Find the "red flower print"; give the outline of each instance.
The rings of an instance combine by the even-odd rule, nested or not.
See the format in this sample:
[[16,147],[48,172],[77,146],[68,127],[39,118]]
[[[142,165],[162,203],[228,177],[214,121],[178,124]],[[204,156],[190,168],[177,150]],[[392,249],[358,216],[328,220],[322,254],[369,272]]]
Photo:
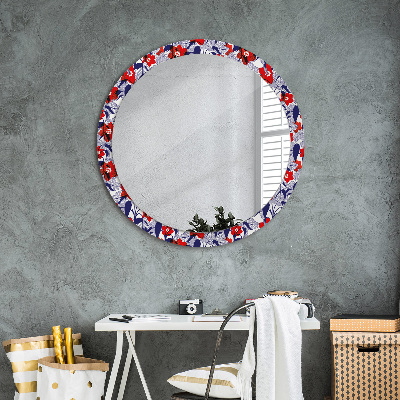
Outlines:
[[177,241],[177,243],[178,245],[187,246],[187,243],[183,241],[179,238]]
[[108,103],[113,100],[117,100],[118,98],[118,89],[117,87],[113,87],[108,97],[107,98],[106,103]]
[[300,151],[300,157],[302,157],[303,159],[304,155],[304,148],[301,148]]
[[290,139],[292,143],[293,141],[293,132],[290,132]]
[[155,55],[149,54],[147,56],[143,57],[143,62],[147,64],[149,67],[155,64],[156,63],[155,59]]
[[100,168],[101,172],[104,177],[106,181],[108,181],[113,177],[117,176],[117,175],[114,163],[110,161],[111,162],[103,163],[102,164]]
[[269,223],[270,222],[270,218],[266,218],[265,223]]
[[196,43],[200,45],[203,45],[205,41],[204,39],[193,39],[195,40],[191,40],[191,42]]
[[294,162],[298,165],[297,166],[294,171],[296,171],[296,172],[300,169],[302,168],[302,162],[297,160]]
[[293,95],[289,93],[281,93],[281,97],[280,101],[282,102],[283,100],[287,106],[291,103],[293,102]]
[[153,219],[153,218],[148,215],[147,215],[144,211],[142,216],[144,220],[145,217],[149,222]]
[[236,236],[240,235],[243,231],[241,227],[239,226],[235,226],[231,228],[231,234],[234,236]]
[[122,75],[121,80],[123,81],[127,81],[132,84],[136,83],[135,82],[135,74],[134,67],[132,66]]
[[162,227],[162,232],[164,236],[168,236],[172,235],[174,231],[171,227],[165,226]]
[[228,51],[224,54],[227,55],[228,55],[232,53],[233,51],[233,44],[227,43],[226,44],[227,49],[228,47]]
[[264,79],[267,83],[272,84],[273,80],[273,73],[271,65],[265,64],[265,68],[268,70],[266,72],[265,69],[263,67],[259,69],[260,76]]
[[99,146],[97,146],[97,148],[98,160],[102,160],[105,155],[105,151]]
[[179,45],[177,46],[173,46],[169,54],[168,55],[169,58],[172,59],[181,56],[185,55],[187,51],[187,49],[182,47],[183,46]]
[[287,182],[285,183],[289,183],[292,179],[293,181],[293,172],[291,171],[286,171],[284,178],[284,180]]
[[264,226],[264,222],[260,222],[262,223],[259,223],[259,228],[262,228]]
[[113,129],[113,123],[111,122],[107,123],[109,124],[104,123],[101,127],[99,131],[99,136],[105,138],[103,139],[107,142],[111,141],[112,137]]
[[230,238],[226,238],[227,242],[232,243],[232,239]]
[[121,198],[124,197],[128,197],[128,194],[122,184],[121,187]]
[[238,53],[237,56],[242,62],[245,66],[246,65],[251,61],[254,61],[256,58],[256,56],[252,53],[248,51],[241,48]]
[[196,236],[201,239],[203,239],[205,234],[204,233],[194,232],[190,232],[191,237],[192,236]]
[[105,113],[102,109],[101,117],[100,115],[100,119],[101,121],[104,117],[105,119]]
[[164,45],[163,48],[162,46],[156,54],[159,55],[163,52],[164,52]]
[[187,50],[186,48],[182,48],[182,47],[183,46],[179,45],[175,48],[176,50],[179,54],[176,55],[181,56],[185,54],[186,54]]
[[296,133],[300,130],[302,129],[302,125],[301,122],[297,122],[294,124],[298,127],[294,130],[294,133]]

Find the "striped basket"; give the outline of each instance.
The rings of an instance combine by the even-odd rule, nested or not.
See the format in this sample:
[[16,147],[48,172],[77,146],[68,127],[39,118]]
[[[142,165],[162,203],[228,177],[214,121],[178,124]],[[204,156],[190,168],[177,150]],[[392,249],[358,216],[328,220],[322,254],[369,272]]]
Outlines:
[[[18,339],[13,339],[3,342],[4,349],[8,358],[11,363],[13,373],[13,377],[16,389],[14,400],[36,400],[37,396],[37,379],[38,359],[50,356],[55,356],[54,344],[52,335],[41,336]],[[73,336],[74,355],[83,356],[82,342],[80,333],[71,335]]]

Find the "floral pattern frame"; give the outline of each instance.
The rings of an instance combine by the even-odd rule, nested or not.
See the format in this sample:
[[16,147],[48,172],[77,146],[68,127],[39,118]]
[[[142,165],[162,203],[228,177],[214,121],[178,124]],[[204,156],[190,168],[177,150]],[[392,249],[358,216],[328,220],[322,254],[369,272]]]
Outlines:
[[[97,152],[100,171],[104,182],[114,201],[120,209],[133,223],[146,232],[162,240],[184,246],[195,247],[212,247],[231,243],[244,238],[264,227],[283,207],[291,195],[297,183],[302,166],[304,154],[304,134],[302,120],[298,106],[287,86],[279,75],[275,72],[271,66],[251,52],[233,44],[221,41],[201,39],[194,39],[171,43],[151,52],[134,63],[120,78],[113,87],[107,98],[102,110],[97,133]],[[255,215],[232,227],[224,230],[200,233],[180,230],[166,225],[154,219],[136,205],[119,180],[112,155],[112,139],[114,123],[120,104],[134,84],[149,70],[161,63],[177,57],[187,56],[193,54],[205,54],[226,57],[243,64],[266,81],[279,99],[284,110],[288,121],[291,141],[289,159],[284,177],[275,193],[268,203]]]

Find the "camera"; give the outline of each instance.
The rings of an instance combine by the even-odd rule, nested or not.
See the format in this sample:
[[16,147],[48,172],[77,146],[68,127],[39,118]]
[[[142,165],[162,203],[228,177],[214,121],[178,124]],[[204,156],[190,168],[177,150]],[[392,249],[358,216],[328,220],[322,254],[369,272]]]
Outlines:
[[203,301],[199,299],[194,299],[196,300],[180,300],[179,303],[179,315],[198,315],[203,314]]
[[300,304],[299,316],[301,320],[302,319],[313,318],[315,314],[315,307],[308,298],[296,298],[298,299],[293,300],[299,304]]

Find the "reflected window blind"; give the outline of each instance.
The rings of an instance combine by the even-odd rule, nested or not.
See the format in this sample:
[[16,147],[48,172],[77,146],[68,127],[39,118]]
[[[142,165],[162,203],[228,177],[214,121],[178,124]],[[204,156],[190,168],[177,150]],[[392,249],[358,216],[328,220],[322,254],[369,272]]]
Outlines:
[[274,194],[282,180],[287,168],[290,149],[290,135],[288,123],[284,110],[277,96],[266,82],[262,80],[261,89],[261,178],[261,203],[263,207],[271,198]]

